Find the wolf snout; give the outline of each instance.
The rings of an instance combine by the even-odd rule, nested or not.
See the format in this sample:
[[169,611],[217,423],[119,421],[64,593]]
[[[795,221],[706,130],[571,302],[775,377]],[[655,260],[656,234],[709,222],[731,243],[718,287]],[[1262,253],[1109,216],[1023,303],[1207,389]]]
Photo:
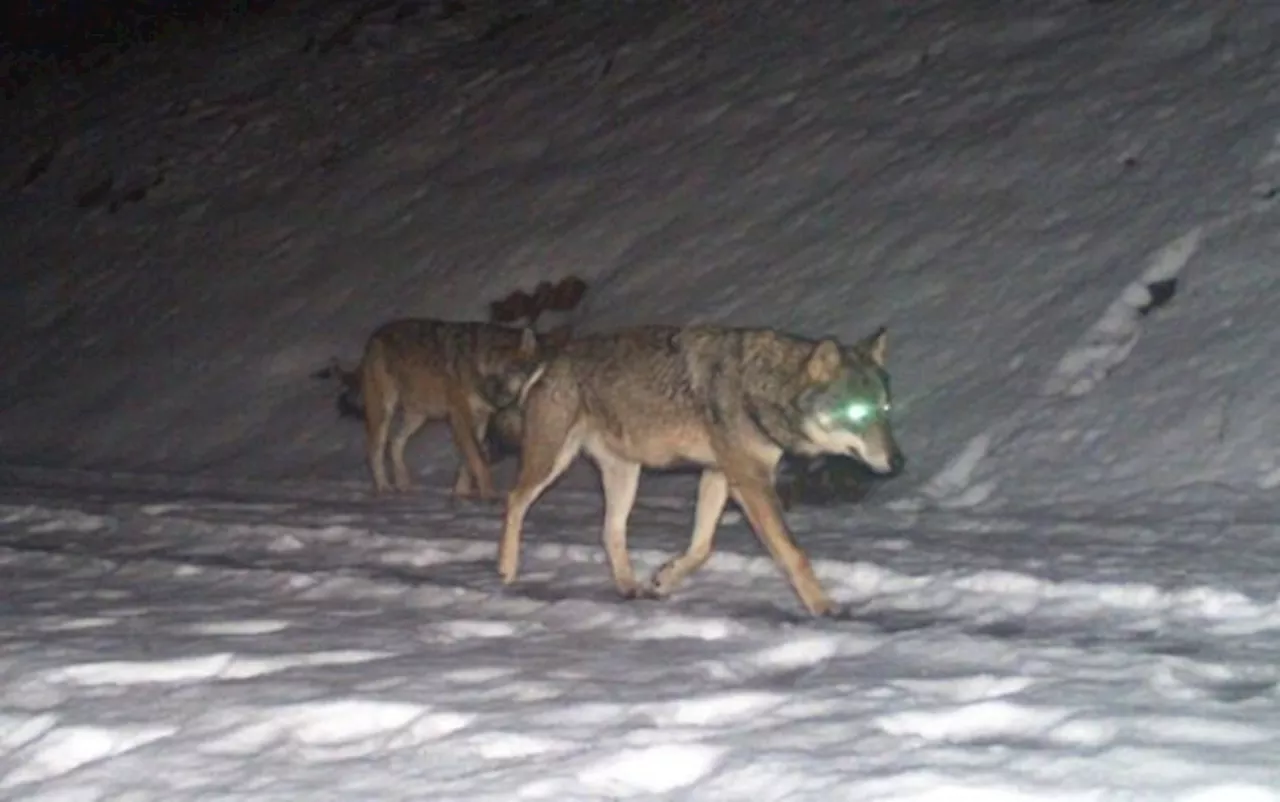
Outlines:
[[894,450],[859,454],[863,463],[875,473],[888,478],[895,477],[904,471],[906,463],[906,458],[899,450]]

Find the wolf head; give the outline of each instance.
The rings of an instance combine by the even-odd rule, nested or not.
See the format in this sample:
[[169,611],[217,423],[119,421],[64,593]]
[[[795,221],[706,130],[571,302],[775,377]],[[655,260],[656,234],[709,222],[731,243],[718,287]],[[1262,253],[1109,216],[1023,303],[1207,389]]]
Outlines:
[[497,409],[490,420],[485,439],[487,458],[490,463],[496,463],[507,457],[519,454],[522,443],[523,425],[523,408],[518,404],[514,404]]
[[541,369],[544,363],[548,346],[542,342],[531,326],[518,331],[518,337],[509,342],[505,339],[493,348],[479,360],[478,368],[482,382],[481,391],[486,401],[495,408],[500,409],[513,405],[518,401],[524,389]]
[[803,369],[803,381],[807,385],[798,402],[802,416],[804,435],[817,453],[855,456],[876,473],[890,475],[900,473],[905,466],[905,458],[898,447],[892,433],[891,420],[892,403],[888,374],[885,369],[887,330],[882,326],[871,336],[849,348],[843,347],[835,340],[826,340],[818,344],[808,358]]

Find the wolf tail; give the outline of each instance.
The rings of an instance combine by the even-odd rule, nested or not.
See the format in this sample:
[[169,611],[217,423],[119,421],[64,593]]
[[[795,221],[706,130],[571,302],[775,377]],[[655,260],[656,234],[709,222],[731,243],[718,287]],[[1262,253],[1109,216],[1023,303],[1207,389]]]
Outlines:
[[322,380],[336,380],[341,387],[335,403],[340,418],[344,417],[363,420],[365,414],[361,389],[359,368],[347,371],[335,356],[327,366],[311,374],[312,378]]

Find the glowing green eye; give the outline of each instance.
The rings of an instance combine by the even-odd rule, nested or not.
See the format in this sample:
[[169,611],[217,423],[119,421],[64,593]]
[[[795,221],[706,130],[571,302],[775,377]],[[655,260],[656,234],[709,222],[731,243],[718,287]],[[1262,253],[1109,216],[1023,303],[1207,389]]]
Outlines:
[[863,402],[855,402],[848,405],[844,411],[844,417],[850,422],[856,424],[862,424],[868,422],[876,413],[875,407],[870,404]]

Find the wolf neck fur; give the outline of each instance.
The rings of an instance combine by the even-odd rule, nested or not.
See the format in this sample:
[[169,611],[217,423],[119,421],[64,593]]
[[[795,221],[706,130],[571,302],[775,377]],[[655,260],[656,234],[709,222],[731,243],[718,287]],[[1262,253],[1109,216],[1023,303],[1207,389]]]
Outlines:
[[803,450],[804,442],[802,412],[793,393],[798,384],[796,377],[804,371],[805,362],[816,344],[796,338],[781,336],[775,332],[767,332],[781,348],[750,348],[745,337],[739,340],[740,358],[745,369],[741,379],[742,384],[743,412],[760,433],[785,453],[797,453]]

